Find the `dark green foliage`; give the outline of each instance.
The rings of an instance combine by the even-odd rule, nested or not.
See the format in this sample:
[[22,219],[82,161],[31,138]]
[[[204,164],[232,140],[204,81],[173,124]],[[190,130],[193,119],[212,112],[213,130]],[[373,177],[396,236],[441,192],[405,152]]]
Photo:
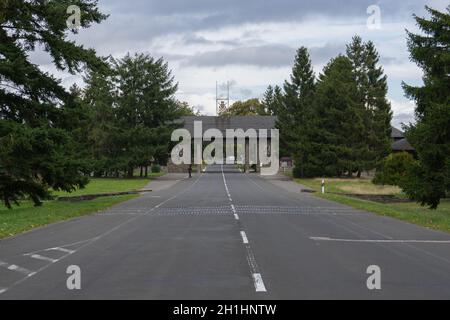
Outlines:
[[359,168],[361,158],[366,146],[362,143],[364,134],[363,109],[359,103],[357,85],[350,60],[344,56],[340,56],[330,61],[319,78],[317,86],[317,95],[314,106],[316,118],[314,119],[315,133],[312,142],[311,169],[312,175],[340,176],[344,174],[349,174]]
[[271,115],[277,115],[279,110],[282,108],[283,99],[283,95],[282,90],[277,84],[274,88],[270,85],[269,85],[265,92],[262,100],[261,103],[263,106],[266,114]]
[[[298,49],[290,81],[285,81],[283,103],[275,108],[278,121],[277,126],[280,130],[280,155],[293,156],[296,164],[296,174],[300,177],[309,177],[321,175],[339,176],[344,174],[350,176],[355,172],[359,174],[364,170],[373,169],[390,151],[390,138],[392,111],[386,98],[387,90],[386,76],[379,64],[379,56],[372,42],[364,43],[357,35],[347,47],[347,56],[338,56],[330,61],[317,82],[316,81],[307,49],[303,47]],[[264,96],[264,104],[270,106],[275,104],[274,91],[270,86]]]
[[87,79],[87,86],[84,93],[84,102],[92,107],[94,120],[91,125],[90,144],[91,155],[94,160],[96,176],[118,176],[123,175],[131,177],[135,167],[148,167],[152,162],[161,163],[166,161],[169,150],[170,134],[174,126],[169,123],[183,115],[190,115],[194,113],[188,105],[175,100],[174,95],[177,88],[167,64],[161,59],[155,59],[150,56],[142,54],[137,54],[133,56],[127,55],[122,59],[112,61],[111,69],[101,73],[91,73]]
[[387,77],[385,76],[382,68],[378,66],[379,60],[379,55],[371,41],[364,43],[359,36],[355,36],[347,47],[347,56],[352,63],[353,70],[358,90],[358,102],[362,107],[362,117],[364,125],[364,135],[361,135],[361,143],[366,146],[365,150],[361,153],[357,169],[359,174],[362,170],[368,170],[373,168],[385,157],[389,154],[390,150],[391,138],[390,138],[392,114],[390,103],[386,100],[387,90]]
[[416,165],[416,161],[412,155],[406,152],[399,153],[395,153],[390,155],[383,160],[377,169],[377,171],[373,181],[375,184],[388,185],[395,185],[399,186],[405,184],[405,179],[408,179],[408,174],[412,167]]
[[160,173],[161,171],[161,166],[157,165],[152,165],[151,170],[152,173]]
[[417,63],[422,69],[424,74],[423,79],[424,85],[420,87],[415,87],[404,84],[404,89],[407,96],[416,102],[416,124],[405,127],[408,140],[416,150],[419,161],[417,165],[411,172],[411,182],[404,189],[409,196],[424,205],[428,205],[434,209],[439,205],[440,199],[446,196],[450,189],[450,48],[450,5],[444,13],[425,7],[431,16],[428,20],[415,16],[416,22],[425,35],[419,35],[408,32],[408,47],[410,52],[411,60]]
[[277,115],[278,117],[277,126],[280,131],[280,155],[293,155],[297,166],[301,168],[302,176],[306,174],[305,170],[311,160],[312,152],[310,144],[314,114],[312,108],[315,96],[315,77],[309,53],[304,46],[298,49],[290,78],[290,81],[285,81],[283,102],[277,109]]
[[258,115],[268,115],[268,113],[265,109],[264,105],[257,98],[253,98],[245,101],[237,101],[234,103],[224,112],[220,115],[227,116],[237,116]]
[[23,197],[28,196],[38,205],[45,199],[49,197],[48,188],[70,191],[85,184],[86,180],[81,174],[86,171],[85,162],[81,160],[79,142],[82,138],[77,126],[88,120],[77,96],[76,87],[69,93],[61,86],[60,81],[42,71],[29,61],[28,53],[40,47],[51,56],[57,69],[66,70],[72,73],[80,72],[82,68],[97,69],[103,66],[103,61],[96,56],[94,51],[83,48],[67,38],[68,34],[66,23],[68,6],[74,4],[79,6],[83,15],[80,26],[86,29],[90,24],[100,22],[106,18],[97,10],[97,1],[88,0],[66,1],[37,1],[10,0],[1,2],[0,31],[0,198],[7,206]]

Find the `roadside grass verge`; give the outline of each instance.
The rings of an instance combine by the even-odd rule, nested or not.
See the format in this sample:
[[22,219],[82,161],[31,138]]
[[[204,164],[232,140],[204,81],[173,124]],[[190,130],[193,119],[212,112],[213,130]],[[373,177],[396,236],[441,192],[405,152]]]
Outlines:
[[[334,183],[332,179],[326,179],[326,192],[336,192],[320,194],[321,183],[321,179],[295,179],[295,181],[317,191],[316,196],[330,200],[381,215],[395,218],[432,229],[450,233],[450,199],[443,200],[437,210],[431,210],[414,202],[406,203],[381,203],[359,199],[344,195],[341,193],[353,193],[344,190],[349,190],[346,186],[353,188],[355,184],[358,186],[356,193],[372,190],[376,191],[379,186],[373,185],[369,179],[354,179],[355,181],[348,179],[338,179]],[[379,194],[397,194],[398,190],[394,189],[390,190],[382,187]],[[393,193],[384,193],[389,191]]]
[[55,196],[76,196],[94,194],[129,191],[144,188],[152,179],[144,178],[123,179],[119,178],[92,178],[87,186],[83,189],[78,189],[75,191],[70,193],[66,192],[56,191],[52,193]]
[[137,195],[127,195],[123,196],[98,198],[90,201],[71,202],[51,201],[45,202],[41,207],[34,207],[32,203],[27,201],[22,202],[20,207],[16,206],[10,210],[5,207],[0,207],[0,239],[18,234],[45,225],[89,214],[103,210],[116,204],[137,197]]
[[[21,201],[20,206],[14,206],[11,210],[0,204],[0,239],[18,234],[45,225],[97,212],[103,210],[121,202],[138,197],[138,195],[123,195],[119,196],[98,198],[88,201],[70,202],[54,200],[50,201],[45,201],[42,206],[38,207],[34,206],[31,201]],[[71,193],[63,192],[53,192],[53,196],[74,196],[103,193],[127,191],[144,188],[151,180],[147,178],[121,179],[105,178],[93,178],[85,188],[77,190]]]
[[[325,185],[326,191],[334,193],[359,194],[386,195],[394,195],[401,196],[402,194],[401,189],[396,186],[392,186],[384,185],[386,186],[377,185],[373,184],[370,179],[362,178],[326,178],[325,181]],[[321,187],[321,183],[322,179],[318,178],[313,179],[295,179],[300,183],[313,189],[318,191]]]

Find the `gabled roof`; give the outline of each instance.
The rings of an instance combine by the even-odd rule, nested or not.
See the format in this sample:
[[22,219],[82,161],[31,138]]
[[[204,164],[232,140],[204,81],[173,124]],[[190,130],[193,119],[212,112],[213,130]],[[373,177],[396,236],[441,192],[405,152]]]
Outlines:
[[[193,137],[194,131],[194,121],[201,121],[203,133],[209,129],[219,129],[224,136],[227,129],[242,129],[245,131],[249,129],[254,129],[258,131],[260,129],[275,129],[276,123],[276,116],[267,116],[251,115],[249,116],[185,116],[180,119],[184,122],[184,128],[188,130]],[[270,137],[270,130],[268,134]]]
[[404,133],[400,130],[392,126],[391,127],[391,138],[395,139],[399,139],[404,138]]
[[404,137],[403,139],[396,141],[392,143],[391,148],[394,151],[416,151]]

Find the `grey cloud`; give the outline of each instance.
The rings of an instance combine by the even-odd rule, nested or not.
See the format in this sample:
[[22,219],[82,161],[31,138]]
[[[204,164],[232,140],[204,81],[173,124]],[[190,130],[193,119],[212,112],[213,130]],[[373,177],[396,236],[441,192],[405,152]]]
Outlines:
[[211,40],[204,38],[204,37],[193,34],[188,34],[184,36],[182,40],[182,44],[189,45],[214,45],[218,44],[230,46],[237,46],[242,43],[239,39],[231,40]]
[[412,113],[400,113],[402,114],[397,114],[393,116],[392,125],[400,129],[402,128],[402,124],[407,124],[416,122],[415,121],[414,114]]
[[[321,47],[314,47],[308,48],[310,53],[311,59],[314,64],[320,64],[328,62],[331,58],[335,57],[340,54],[344,54],[346,49],[346,45],[344,43],[340,44],[334,43],[328,43]],[[350,41],[350,39],[347,40]]]
[[[173,33],[193,33],[200,30],[209,30],[227,26],[249,23],[282,22],[300,22],[311,16],[321,16],[331,18],[365,19],[367,15],[366,10],[368,6],[374,4],[374,0],[347,0],[344,5],[341,1],[323,0],[308,1],[290,0],[265,1],[257,0],[231,0],[227,1],[205,0],[136,0],[132,1],[114,0],[101,0],[99,4],[102,11],[111,15],[108,20],[81,33],[80,37],[87,45],[96,47],[102,54],[108,54],[112,52],[123,51],[122,47],[137,46],[144,46],[156,37]],[[382,18],[385,22],[390,17],[406,16],[410,18],[414,12],[420,15],[427,0],[402,1],[380,0],[376,2],[381,8]],[[207,40],[193,37],[187,41],[202,41]]]
[[[293,64],[296,52],[296,48],[284,45],[274,45],[264,45],[258,46],[240,47],[224,50],[214,50],[191,56],[186,56],[183,60],[182,64],[186,66],[205,67],[219,67],[233,65],[248,65],[271,68],[276,68],[290,66]],[[345,44],[326,44],[321,47],[310,47],[309,50],[313,64],[319,64],[324,63],[333,57],[339,54],[345,52]]]
[[268,45],[264,46],[242,47],[225,50],[210,51],[193,56],[187,59],[182,63],[185,65],[201,67],[217,67],[231,65],[253,65],[265,67],[280,67],[289,65],[292,63],[295,53],[295,49],[284,45]]
[[104,4],[108,10],[124,13],[137,12],[147,15],[170,16],[195,15],[210,26],[216,26],[246,22],[277,21],[283,21],[300,20],[310,15],[339,16],[343,17],[358,16],[365,17],[367,7],[374,4],[379,5],[384,16],[389,16],[407,13],[421,9],[425,4],[426,0],[404,1],[376,0],[346,0],[345,4],[340,1],[320,0],[310,1],[288,0],[267,1],[255,0],[231,0],[227,1],[207,0],[196,0],[192,1],[180,0],[136,0],[132,1],[110,0]]

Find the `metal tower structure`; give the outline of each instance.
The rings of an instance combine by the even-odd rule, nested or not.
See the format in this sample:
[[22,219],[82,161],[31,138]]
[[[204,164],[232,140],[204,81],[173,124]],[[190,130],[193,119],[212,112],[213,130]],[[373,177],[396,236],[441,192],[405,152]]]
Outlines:
[[217,80],[216,82],[216,115],[220,115],[227,110],[230,106],[230,85],[229,81],[227,81],[226,86],[226,96],[220,95],[219,94],[219,86]]

